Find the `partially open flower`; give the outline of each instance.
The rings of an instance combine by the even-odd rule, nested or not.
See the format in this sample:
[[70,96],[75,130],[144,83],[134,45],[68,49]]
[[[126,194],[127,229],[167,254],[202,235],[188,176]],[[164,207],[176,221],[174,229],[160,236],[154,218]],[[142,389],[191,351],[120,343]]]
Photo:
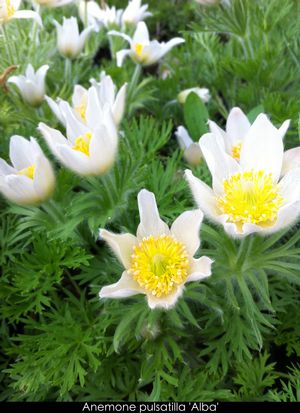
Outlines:
[[176,131],[175,134],[177,138],[180,148],[184,151],[183,155],[186,161],[193,166],[196,166],[200,164],[203,158],[199,143],[198,142],[194,142],[189,135],[187,130],[182,126],[179,126]]
[[300,211],[300,167],[291,168],[285,175],[282,170],[284,157],[282,135],[281,131],[274,127],[265,114],[260,114],[251,126],[245,136],[238,161],[226,153],[223,140],[219,135],[209,133],[204,135],[200,140],[200,146],[213,178],[213,188],[208,187],[205,183],[193,176],[192,171],[186,171],[186,178],[198,205],[209,218],[223,225],[226,232],[233,236],[241,237],[255,232],[268,234],[282,229],[290,225],[298,218]]
[[43,65],[35,72],[31,64],[28,64],[25,75],[13,76],[8,79],[8,82],[16,85],[17,86],[24,101],[32,106],[39,106],[43,102],[45,95],[45,77],[49,68],[49,65]]
[[47,7],[50,8],[54,8],[61,7],[74,2],[74,0],[33,0],[33,2],[41,6]]
[[152,15],[151,13],[147,11],[148,7],[148,4],[142,5],[141,6],[142,1],[140,0],[130,0],[127,6],[122,14],[121,20],[123,24],[137,25],[138,23],[139,22]]
[[154,194],[144,189],[138,193],[138,203],[140,218],[140,223],[138,227],[136,236],[127,233],[123,234],[115,234],[105,230],[100,230],[100,237],[107,242],[123,265],[125,269],[119,281],[114,284],[103,287],[99,294],[100,298],[119,298],[131,296],[137,294],[145,294],[150,308],[163,308],[168,309],[174,306],[176,302],[183,292],[185,283],[200,280],[211,275],[211,268],[212,260],[207,257],[193,258],[200,245],[199,230],[202,222],[203,214],[201,210],[186,211],[175,220],[170,229],[160,218]]
[[86,41],[90,33],[94,30],[94,26],[90,26],[85,29],[79,34],[77,19],[74,17],[67,18],[63,17],[63,24],[61,25],[56,21],[54,21],[57,31],[57,46],[59,51],[62,56],[66,58],[73,59],[79,56],[84,47]]
[[63,112],[66,123],[66,132],[67,138],[64,137],[60,131],[52,128],[43,123],[39,123],[39,129],[53,153],[64,165],[80,175],[102,175],[114,164],[118,146],[118,137],[117,132],[109,106],[104,108],[103,117],[99,119],[99,111],[97,106],[95,105],[87,109],[86,114],[86,124],[80,121],[66,102],[61,102]]
[[207,103],[210,99],[211,98],[210,94],[209,89],[205,88],[194,87],[192,88],[186,89],[182,91],[178,94],[177,99],[179,103],[184,104],[189,94],[192,92],[196,93],[201,100],[205,103]]
[[88,1],[84,0],[81,0],[78,5],[79,9],[79,15],[83,23],[86,24],[93,25],[98,27],[98,29],[102,27],[111,28],[121,25],[121,16],[124,10],[118,9],[117,10],[115,6],[109,7],[106,3],[104,8],[100,7],[96,1],[92,0]]
[[125,57],[130,56],[135,62],[139,63],[144,66],[148,66],[153,64],[157,62],[176,45],[186,42],[181,38],[174,38],[166,43],[160,43],[156,40],[150,41],[149,36],[148,28],[144,22],[139,22],[132,38],[129,36],[123,33],[115,31],[111,31],[107,34],[122,37],[129,42],[131,48],[129,49],[120,50],[116,55],[117,59],[117,64],[119,67],[122,66]]
[[18,10],[20,6],[21,2],[21,0],[0,0],[0,24],[4,24],[11,20],[12,19],[34,19],[41,27],[42,25],[42,21],[39,14],[36,12],[32,10]]
[[15,135],[10,138],[10,149],[9,154],[12,166],[8,164],[2,159],[0,159],[0,192],[12,202],[20,204],[34,204],[39,203],[47,199],[53,191],[55,182],[55,178],[53,170],[50,163],[44,154],[39,145],[33,137],[29,141],[20,136]]
[[[123,117],[125,109],[126,92],[127,84],[125,83],[117,93],[116,87],[110,76],[106,75],[101,78],[101,81],[91,80],[92,86],[88,89],[86,89],[80,85],[75,85],[72,100],[72,106],[74,114],[78,119],[84,123],[86,123],[86,112],[92,110],[92,107],[96,106],[99,111],[99,119],[102,119],[104,107],[109,105],[116,125],[118,127]],[[66,102],[62,100],[55,101],[47,96],[46,100],[53,112],[64,126],[66,123],[64,112]]]

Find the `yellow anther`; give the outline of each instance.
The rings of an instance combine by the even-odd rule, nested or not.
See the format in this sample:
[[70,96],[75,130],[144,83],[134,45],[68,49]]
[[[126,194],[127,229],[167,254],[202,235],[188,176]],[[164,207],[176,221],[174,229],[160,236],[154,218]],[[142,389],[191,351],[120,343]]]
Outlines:
[[143,44],[139,43],[136,43],[134,46],[134,48],[135,52],[138,57],[141,57],[144,47]]
[[34,164],[30,166],[19,171],[18,170],[18,175],[22,175],[27,177],[31,179],[35,178],[34,177],[34,176],[36,165]]
[[237,160],[239,161],[240,160],[240,156],[242,144],[242,142],[238,142],[237,144],[232,146],[231,151],[232,157]]
[[88,132],[84,135],[80,136],[75,140],[75,145],[71,148],[73,149],[81,152],[88,156],[89,156],[89,148],[92,135],[90,132]]
[[83,121],[86,121],[86,104],[83,104],[83,103],[75,107],[76,112],[78,113]]

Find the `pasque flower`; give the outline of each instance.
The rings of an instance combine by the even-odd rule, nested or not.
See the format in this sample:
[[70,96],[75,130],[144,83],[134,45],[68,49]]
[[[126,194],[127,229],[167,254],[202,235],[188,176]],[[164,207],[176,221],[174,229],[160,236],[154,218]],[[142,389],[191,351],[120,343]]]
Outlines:
[[30,141],[20,136],[15,135],[10,138],[10,145],[9,154],[12,166],[2,159],[0,159],[0,192],[11,201],[20,204],[33,204],[42,202],[50,196],[54,188],[55,178],[53,170],[50,163],[35,139],[31,137]]
[[[79,15],[82,21],[91,25],[97,26],[99,28],[103,26],[107,28],[115,26],[121,26],[121,16],[124,10],[118,9],[117,10],[115,6],[109,7],[106,3],[104,8],[101,8],[98,3],[92,0],[86,2],[85,0],[81,0],[79,3]],[[87,22],[85,21],[87,18]]]
[[[226,131],[222,130],[215,122],[209,120],[209,127],[211,132],[217,135],[219,135],[224,142],[225,149],[228,154],[239,162],[241,150],[244,140],[249,130],[251,125],[249,120],[245,113],[238,107],[234,107],[230,112],[227,119],[226,126]],[[279,131],[282,137],[284,136],[289,126],[290,122],[289,119],[283,123],[279,129]]]
[[199,143],[198,142],[194,142],[189,135],[187,130],[183,126],[179,126],[175,132],[176,137],[180,147],[184,152],[183,151],[183,156],[188,163],[194,166],[199,165],[203,159],[202,154]]
[[49,65],[43,65],[35,72],[31,64],[28,64],[26,70],[25,75],[13,76],[8,79],[8,82],[16,85],[19,90],[22,97],[25,102],[33,106],[39,106],[44,99],[45,95],[45,77],[49,68]]
[[[97,105],[97,109],[99,110],[99,119],[103,117],[104,106],[109,106],[111,110],[116,126],[118,127],[123,117],[125,108],[126,92],[127,84],[125,83],[117,93],[116,87],[110,76],[106,75],[102,77],[101,81],[91,80],[92,86],[88,89],[85,88],[79,85],[75,85],[72,100],[73,110],[76,117],[84,123],[86,123],[86,113],[89,107],[89,111],[93,105]],[[66,124],[64,112],[65,105],[60,103],[65,102],[59,99],[57,103],[52,99],[46,96],[46,99],[50,107],[62,124]]]
[[74,2],[74,0],[33,0],[33,2],[41,6],[52,8],[62,7],[63,6]]
[[4,24],[8,22],[9,20],[14,19],[32,19],[36,20],[39,25],[42,26],[42,21],[39,14],[36,12],[32,10],[19,10],[20,4],[21,4],[21,0],[0,0],[0,24]]
[[273,126],[265,114],[260,114],[250,127],[244,138],[241,149],[239,161],[225,152],[223,139],[218,135],[210,133],[204,135],[200,140],[200,147],[212,175],[213,181],[212,189],[193,175],[191,171],[186,171],[186,177],[196,202],[206,215],[214,221],[223,225],[226,232],[230,235],[240,237],[256,232],[266,234],[275,232],[288,226],[296,220],[300,212],[300,168],[292,166],[286,174],[283,170],[283,160],[284,156],[283,147],[282,132]]
[[196,93],[201,100],[206,103],[210,100],[211,96],[210,95],[209,89],[205,88],[193,87],[194,88],[189,88],[182,91],[178,94],[177,99],[181,104],[185,103],[186,100],[189,94],[193,92],[194,93]]
[[122,14],[121,20],[124,25],[128,24],[133,25],[137,25],[137,23],[152,15],[153,14],[147,11],[148,7],[148,4],[142,5],[142,0],[130,0],[127,6]]
[[94,26],[90,26],[85,29],[79,35],[78,23],[76,17],[65,18],[64,16],[63,20],[63,24],[61,25],[56,21],[54,21],[57,31],[57,45],[58,49],[62,56],[70,59],[74,59],[80,54],[83,49],[88,36],[94,30]]
[[95,104],[88,106],[86,112],[86,122],[85,124],[76,117],[70,106],[65,102],[61,102],[60,106],[65,119],[66,129],[66,137],[58,130],[52,128],[41,122],[38,128],[45,139],[49,147],[62,164],[81,175],[100,175],[105,173],[113,164],[116,156],[118,144],[118,138],[117,131],[109,105],[103,108],[103,118],[99,117],[101,113],[96,102],[97,97],[94,97]]
[[99,294],[100,298],[119,298],[131,296],[137,294],[146,294],[149,308],[153,309],[158,307],[167,309],[172,307],[183,292],[185,282],[198,281],[211,275],[211,267],[212,261],[207,257],[193,258],[200,245],[199,232],[203,216],[201,210],[186,211],[175,220],[170,229],[160,218],[154,194],[144,189],[138,193],[138,203],[140,218],[140,223],[138,227],[136,236],[127,233],[123,234],[114,234],[104,229],[100,230],[100,238],[106,241],[123,265],[125,269],[119,281],[114,284],[103,287]]
[[113,30],[108,33],[110,35],[120,36],[121,37],[128,41],[130,45],[130,49],[125,49],[118,51],[116,55],[117,59],[117,64],[119,67],[122,66],[125,57],[129,56],[136,62],[144,66],[148,66],[153,64],[158,61],[175,46],[186,41],[181,38],[174,38],[166,43],[160,43],[156,40],[150,41],[149,36],[148,28],[144,22],[139,22],[132,38],[124,33],[118,32]]

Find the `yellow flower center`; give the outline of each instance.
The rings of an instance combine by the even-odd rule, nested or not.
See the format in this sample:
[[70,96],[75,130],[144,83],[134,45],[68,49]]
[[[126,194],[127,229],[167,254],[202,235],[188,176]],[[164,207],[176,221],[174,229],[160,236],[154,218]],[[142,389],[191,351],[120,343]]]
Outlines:
[[248,223],[264,225],[270,225],[276,219],[279,209],[283,203],[283,199],[280,195],[278,185],[273,183],[272,174],[261,170],[257,171],[253,171],[238,173],[232,176],[228,179],[224,181],[224,195],[217,199],[217,204],[222,213],[227,214],[230,222],[240,224]]
[[131,268],[129,270],[133,277],[138,283],[142,287],[153,295],[158,297],[170,295],[175,288],[186,280],[189,266],[189,259],[184,244],[178,241],[171,236],[167,235],[162,235],[157,237],[150,236],[144,239],[138,245],[134,247],[134,252],[132,256]]
[[22,175],[27,177],[31,179],[35,178],[34,177],[34,176],[36,165],[34,164],[17,172],[18,175]]
[[144,47],[144,45],[140,43],[136,43],[134,46],[134,48],[135,52],[138,57],[141,57]]
[[240,160],[240,155],[242,144],[243,143],[239,141],[237,144],[232,146],[231,151],[232,157],[238,161]]
[[5,0],[6,4],[7,16],[7,18],[11,18],[14,14],[16,10],[15,9],[11,4],[10,0]]
[[83,121],[86,121],[86,104],[83,103],[75,107],[76,112],[77,112]]
[[85,135],[81,136],[79,136],[75,141],[75,145],[71,148],[73,149],[81,152],[88,156],[89,156],[89,148],[92,135],[89,131]]

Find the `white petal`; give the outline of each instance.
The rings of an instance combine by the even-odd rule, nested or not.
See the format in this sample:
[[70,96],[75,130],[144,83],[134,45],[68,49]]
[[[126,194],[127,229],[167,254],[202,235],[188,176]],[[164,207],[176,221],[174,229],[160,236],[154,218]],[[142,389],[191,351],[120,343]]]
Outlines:
[[290,120],[286,120],[286,122],[285,120],[281,126],[280,125],[279,132],[280,134],[283,139],[290,125]]
[[54,188],[55,182],[55,176],[51,165],[48,159],[44,156],[40,156],[37,160],[36,165],[34,176],[33,183],[35,190],[38,195],[40,200],[43,200],[49,197],[52,192]]
[[40,16],[37,12],[30,10],[19,10],[21,11],[17,11],[13,14],[12,18],[19,19],[33,19],[38,23],[40,27],[43,27],[42,21]]
[[6,175],[13,174],[17,173],[17,170],[11,166],[4,160],[1,157],[0,159],[0,176],[4,176]]
[[66,126],[65,125],[65,119],[59,108],[59,105],[51,98],[47,96],[45,96],[45,99],[49,106],[52,111],[62,125]]
[[214,192],[219,194],[223,192],[223,181],[229,177],[233,174],[238,172],[240,168],[239,164],[230,156],[225,152],[224,147],[224,143],[220,135],[215,135],[211,133],[207,133],[202,136],[199,142],[201,150],[212,175]]
[[165,234],[169,234],[169,228],[160,218],[156,202],[155,195],[151,192],[147,191],[146,189],[142,189],[138,195],[138,203],[140,218],[140,223],[137,230],[137,235],[138,239],[151,236],[157,236]]
[[241,149],[240,164],[244,170],[262,170],[273,174],[274,182],[277,182],[281,173],[283,156],[283,144],[281,135],[277,128],[274,127],[266,115],[260,114],[251,126],[245,138]]
[[121,37],[125,40],[129,42],[131,44],[132,39],[130,39],[132,38],[124,33],[113,30],[112,30],[108,32],[108,35],[111,35]]
[[45,124],[41,122],[38,126],[38,129],[41,133],[52,152],[57,156],[58,156],[57,147],[57,145],[64,145],[68,144],[68,140],[64,137],[60,131],[53,128],[51,128]]
[[179,286],[175,291],[175,292],[167,296],[163,297],[155,297],[154,295],[148,294],[147,293],[147,298],[148,304],[151,309],[159,308],[166,309],[166,310],[171,308],[174,307],[178,299],[182,294],[184,290],[184,286]]
[[187,282],[196,281],[209,277],[211,274],[211,268],[213,261],[209,257],[203,256],[197,259],[192,259],[190,270],[190,274],[187,279]]
[[280,193],[284,200],[284,204],[289,204],[300,200],[300,167],[292,169],[281,179],[279,183]]
[[143,293],[143,291],[136,281],[131,277],[131,275],[124,271],[119,281],[113,284],[104,287],[100,290],[99,295],[100,298],[123,298],[138,294]]
[[133,253],[133,248],[137,243],[137,238],[131,234],[127,233],[123,234],[115,234],[103,229],[101,229],[99,234],[101,239],[105,240],[109,245],[120,261],[126,269],[130,268],[131,264],[131,256]]
[[88,89],[87,102],[86,115],[87,125],[91,127],[96,127],[100,120],[101,122],[103,117],[102,108],[101,108],[96,87],[92,86]]
[[87,88],[86,90],[83,86],[76,84],[74,87],[73,95],[72,96],[72,104],[74,107],[79,106],[87,99]]
[[200,228],[203,218],[203,213],[199,208],[198,210],[188,211],[183,212],[174,222],[171,227],[170,231],[173,236],[179,241],[183,243],[186,248],[186,250],[190,257],[193,257],[196,252],[200,246],[200,239],[199,234]]
[[184,43],[185,43],[185,40],[182,38],[173,38],[165,44],[161,44],[162,46],[162,50],[161,54],[159,58],[163,57],[166,54],[174,47],[177,45]]
[[179,126],[175,132],[175,135],[178,141],[180,148],[184,150],[188,148],[190,145],[194,143],[194,142],[189,135],[187,130],[185,127],[181,126]]
[[94,167],[91,163],[89,157],[80,151],[74,150],[69,146],[65,145],[57,145],[57,154],[59,158],[64,165],[80,175],[88,176],[89,175],[94,175],[96,171]]
[[193,175],[193,173],[189,170],[185,170],[185,177],[188,183],[195,201],[198,206],[204,213],[207,217],[213,220],[218,222],[218,217],[219,213],[216,202],[216,197],[214,193],[210,187],[202,181]]
[[297,167],[300,167],[300,147],[296,147],[291,149],[284,152],[283,159],[283,164],[282,168],[281,175],[285,175],[291,170]]
[[122,67],[125,57],[131,54],[131,50],[129,49],[125,49],[118,51],[116,54],[117,65],[118,67]]
[[146,22],[139,22],[137,25],[137,27],[133,36],[132,43],[134,44],[139,43],[143,45],[145,45],[149,43],[149,34],[148,29],[145,23]]
[[100,125],[94,132],[91,139],[90,144],[90,159],[93,166],[94,174],[100,175],[106,172],[113,164],[115,160],[118,146],[118,142],[116,137],[111,137],[104,125]]
[[249,130],[251,125],[247,117],[241,109],[235,106],[229,113],[226,125],[227,138],[229,139],[231,147],[240,141],[243,141],[244,137],[245,137]]
[[39,201],[39,198],[37,194],[34,189],[33,180],[22,175],[9,175],[4,178],[7,186],[13,191],[14,195],[14,199],[10,199],[14,202],[22,204],[33,204]]
[[262,229],[264,233],[269,234],[276,232],[285,228],[291,225],[299,218],[300,212],[300,202],[298,199],[298,201],[285,205],[279,210],[277,220],[275,224],[271,227]]
[[225,232],[234,238],[241,238],[253,233],[263,232],[263,228],[257,225],[248,223],[243,224],[242,228],[240,230],[235,223],[225,222],[223,224]]
[[9,153],[10,158],[13,165],[18,171],[34,164],[36,156],[35,157],[36,152],[35,149],[28,140],[21,136],[17,135],[13,135],[10,140]]
[[126,93],[127,87],[127,83],[125,83],[120,89],[116,96],[115,102],[114,103],[112,107],[112,109],[114,120],[117,126],[121,123],[124,113],[125,109]]

